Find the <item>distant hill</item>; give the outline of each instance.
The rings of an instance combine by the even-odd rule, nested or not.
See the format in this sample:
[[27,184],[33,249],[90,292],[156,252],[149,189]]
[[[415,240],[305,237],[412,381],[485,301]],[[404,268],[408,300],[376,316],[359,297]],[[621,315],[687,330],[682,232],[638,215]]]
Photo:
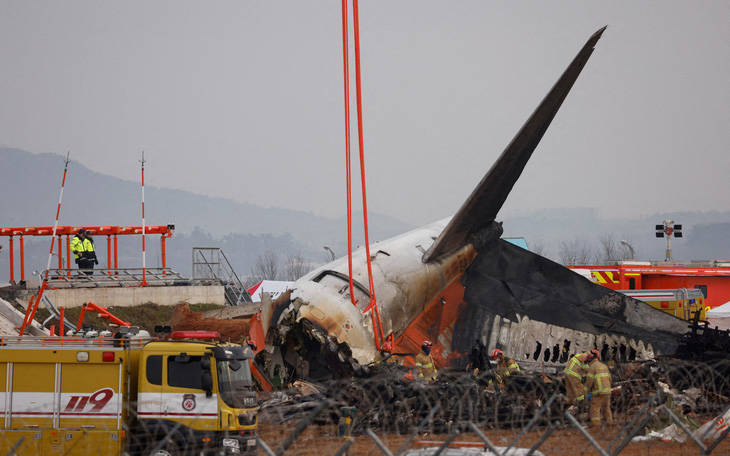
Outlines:
[[[268,251],[275,252],[282,263],[288,254],[298,253],[313,267],[325,262],[329,254],[322,248],[329,245],[338,256],[346,253],[346,219],[320,217],[307,212],[264,207],[147,185],[145,192],[147,225],[176,224],[176,234],[167,241],[167,266],[188,276],[192,274],[192,247],[221,247],[238,273],[244,276],[249,274],[258,256]],[[601,236],[610,235],[617,243],[624,239],[634,247],[636,259],[663,261],[666,241],[655,237],[654,226],[669,218],[684,225],[684,238],[673,241],[674,259],[730,259],[730,212],[654,214],[636,218],[603,218],[597,208],[561,208],[541,210],[522,216],[504,219],[505,236],[525,237],[531,249],[540,248],[545,256],[558,261],[561,242],[578,240],[598,252]],[[0,226],[48,226],[53,224],[57,207],[64,157],[54,154],[34,154],[17,149],[0,148],[0,190],[4,196],[0,201]],[[80,163],[72,161],[66,182],[60,219],[61,225],[141,225],[140,182],[127,181],[91,171]],[[386,215],[369,213],[370,239],[375,242],[416,228]],[[50,238],[26,238],[26,272],[46,268]],[[141,267],[141,240],[137,237],[119,237],[120,267]],[[153,267],[161,264],[158,236],[149,236],[147,244],[147,265]],[[0,253],[0,284],[9,278],[7,238],[0,238],[3,249]],[[96,238],[102,264],[106,261],[105,239]],[[361,231],[354,232],[354,245],[363,244]],[[357,214],[353,226],[362,226],[361,214]]]
[[[301,211],[263,207],[222,198],[214,198],[188,192],[155,187],[148,184],[145,189],[145,211],[147,225],[176,224],[176,233],[168,242],[168,266],[187,275],[191,273],[191,247],[222,247],[240,274],[247,274],[256,257],[267,248],[283,254],[293,251],[301,252],[305,258],[313,263],[323,263],[328,254],[323,248],[326,244],[340,256],[346,252],[346,217],[332,219]],[[0,226],[52,226],[55,218],[65,157],[54,154],[34,154],[13,148],[0,148],[0,190],[5,197],[0,201]],[[141,186],[139,182],[126,181],[91,171],[81,163],[72,160],[68,171],[59,223],[63,225],[141,225]],[[382,214],[369,213],[370,240],[382,240],[412,229],[411,225]],[[50,238],[25,239],[28,247],[26,258],[29,269],[46,268]],[[120,248],[129,262],[120,264],[135,267],[141,266],[141,247],[135,248],[135,241],[120,236]],[[4,282],[9,275],[6,245],[0,256],[0,282]],[[156,267],[155,255],[159,256],[158,242],[148,240],[148,265]],[[361,232],[353,232],[353,242],[357,245],[364,243]],[[353,214],[353,226],[362,226],[362,214]],[[30,260],[36,253],[36,243],[40,259]],[[0,243],[7,244],[6,238],[0,238]],[[106,240],[96,239],[97,246]],[[98,248],[104,255],[106,247]]]

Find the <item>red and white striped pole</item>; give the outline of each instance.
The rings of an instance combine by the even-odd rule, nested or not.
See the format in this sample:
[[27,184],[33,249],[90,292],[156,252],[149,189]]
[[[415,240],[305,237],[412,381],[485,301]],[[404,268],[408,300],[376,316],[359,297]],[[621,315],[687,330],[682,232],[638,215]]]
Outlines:
[[[65,161],[65,167],[63,176],[61,189],[53,231],[53,233],[51,237],[52,241],[49,253],[45,278],[45,281],[47,281],[49,276],[49,271],[51,263],[58,224],[59,217],[62,200],[65,184],[65,180],[67,172],[68,165],[70,161],[69,158],[70,152],[67,152],[67,157]],[[60,239],[59,242],[60,245]]]
[[40,287],[39,292],[35,300],[31,299],[30,304],[27,309],[24,319],[19,331],[19,335],[23,336],[26,328],[32,322],[42,297],[43,293],[48,287],[49,272],[51,263],[58,224],[58,222],[67,172],[68,166],[70,162],[69,157],[70,152],[67,152],[67,157],[65,161],[65,166],[63,176],[62,183],[52,236],[51,237],[52,240],[44,279]]
[[145,258],[146,250],[146,238],[145,233],[146,229],[145,224],[145,213],[144,190],[144,166],[145,160],[143,151],[142,155],[141,166],[142,192],[142,257],[143,277],[140,286],[148,286],[146,279],[146,262]]

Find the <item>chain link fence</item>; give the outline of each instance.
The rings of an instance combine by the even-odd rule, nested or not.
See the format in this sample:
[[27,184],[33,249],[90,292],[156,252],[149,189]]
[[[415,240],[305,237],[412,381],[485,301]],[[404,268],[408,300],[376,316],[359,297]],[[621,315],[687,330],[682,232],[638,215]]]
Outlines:
[[[505,387],[500,387],[491,371],[474,373],[441,371],[436,382],[404,381],[404,367],[384,365],[369,377],[319,383],[298,381],[288,390],[261,394],[256,442],[259,454],[274,455],[483,455],[575,454],[586,455],[649,455],[730,454],[730,425],[730,362],[699,363],[665,359],[611,366],[612,390],[610,401],[614,422],[612,426],[590,427],[587,402],[570,411],[565,402],[565,386],[560,375],[523,373],[511,377]],[[131,419],[122,445],[125,454],[167,455],[219,454],[220,442],[200,442],[192,432],[178,424],[150,427]],[[117,454],[108,447],[99,447],[91,428],[60,432],[59,439],[72,439],[48,454]],[[0,435],[1,455],[39,454],[40,445],[31,437],[17,438],[8,431]],[[128,415],[133,418],[135,406],[131,404]]]
[[560,375],[524,374],[513,376],[505,388],[499,388],[492,372],[472,373],[440,372],[438,382],[401,382],[402,372],[382,372],[370,378],[326,383],[319,388],[302,382],[289,391],[275,393],[261,404],[259,415],[260,444],[262,453],[273,455],[292,454],[434,455],[439,454],[598,454],[602,455],[635,454],[730,454],[730,439],[725,438],[730,429],[726,422],[730,415],[730,362],[700,363],[665,359],[611,366],[612,390],[610,404],[614,419],[613,426],[590,426],[587,400],[570,413],[565,402],[565,385]]

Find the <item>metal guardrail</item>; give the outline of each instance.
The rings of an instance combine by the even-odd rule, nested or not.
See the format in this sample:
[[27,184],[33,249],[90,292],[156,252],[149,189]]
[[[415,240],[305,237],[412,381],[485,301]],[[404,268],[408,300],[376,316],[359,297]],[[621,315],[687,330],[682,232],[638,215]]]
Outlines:
[[91,270],[75,269],[53,269],[48,271],[49,287],[54,288],[77,288],[100,287],[131,287],[140,286],[144,278],[149,286],[166,286],[190,284],[190,280],[169,268],[133,268],[119,268],[117,269],[95,269]]

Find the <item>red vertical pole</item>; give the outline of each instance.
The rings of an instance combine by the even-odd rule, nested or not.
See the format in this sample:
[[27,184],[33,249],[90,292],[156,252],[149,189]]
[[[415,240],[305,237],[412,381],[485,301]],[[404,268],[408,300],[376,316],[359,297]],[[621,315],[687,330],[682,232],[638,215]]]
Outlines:
[[166,269],[166,241],[165,243],[166,236],[163,234],[161,237],[161,249],[162,267]]
[[109,233],[107,236],[107,269],[111,269],[112,260],[111,257],[111,236]]
[[67,275],[71,275],[71,260],[70,241],[70,236],[66,234],[66,258],[67,270]]
[[65,324],[64,320],[65,316],[65,310],[64,306],[60,306],[59,309],[59,316],[60,320],[59,327],[59,336],[62,337],[65,335]]
[[164,232],[161,236],[161,257],[163,272],[163,277],[167,276],[166,275],[166,244],[165,239],[166,237]]
[[10,281],[11,283],[15,283],[14,274],[14,240],[12,235],[10,236],[9,237],[9,261],[10,277]]
[[58,235],[58,268],[59,270],[63,269],[63,258],[62,239],[62,235]]
[[142,195],[142,261],[143,277],[140,286],[148,286],[146,279],[146,264],[145,260],[146,250],[146,246],[145,242],[146,238],[145,229],[145,215],[144,192],[144,153],[143,151],[141,163]]
[[25,281],[24,269],[25,264],[24,259],[24,237],[22,234],[19,236],[20,250],[20,279],[21,281]]
[[118,269],[118,239],[117,234],[114,234],[114,270]]

